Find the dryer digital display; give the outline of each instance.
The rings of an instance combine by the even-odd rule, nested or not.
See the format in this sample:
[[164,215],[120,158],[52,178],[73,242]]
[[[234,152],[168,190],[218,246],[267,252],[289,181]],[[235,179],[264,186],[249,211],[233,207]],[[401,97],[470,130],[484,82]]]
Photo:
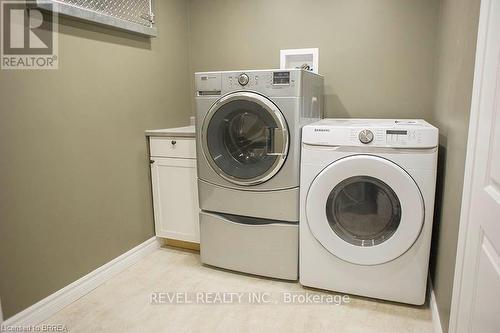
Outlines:
[[290,83],[290,72],[273,72],[273,84],[276,85],[289,85]]

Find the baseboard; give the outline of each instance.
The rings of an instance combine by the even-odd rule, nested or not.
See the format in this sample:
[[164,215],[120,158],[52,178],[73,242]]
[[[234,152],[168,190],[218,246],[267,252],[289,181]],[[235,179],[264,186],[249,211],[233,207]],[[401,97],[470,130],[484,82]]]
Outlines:
[[166,238],[164,246],[165,245],[174,247],[179,248],[191,250],[199,252],[200,250],[200,244],[198,243],[191,242],[178,240]]
[[434,333],[443,333],[441,322],[439,314],[437,305],[433,286],[432,282],[429,277],[429,280],[430,296],[429,303],[432,316],[433,330]]
[[3,327],[12,326],[19,326],[36,325],[46,320],[65,307],[93,290],[117,274],[124,270],[155,250],[161,246],[156,237],[153,237],[144,242],[72,283],[45,298],[24,310],[9,318],[3,322]]

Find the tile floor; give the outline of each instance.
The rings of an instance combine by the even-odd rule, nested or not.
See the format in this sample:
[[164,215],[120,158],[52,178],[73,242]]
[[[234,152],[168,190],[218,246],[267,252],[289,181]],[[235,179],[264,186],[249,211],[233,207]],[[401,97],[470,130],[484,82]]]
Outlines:
[[[298,284],[234,273],[202,266],[197,253],[168,248],[161,248],[53,316],[44,324],[64,324],[69,332],[259,332],[432,332],[431,314],[428,306],[416,307],[355,297],[351,297],[349,303],[340,305],[328,304],[303,304],[303,298],[294,304],[285,304],[286,293],[328,295],[337,295],[301,288]],[[203,301],[210,301],[209,296],[220,295],[215,292],[249,292],[261,296],[267,301],[277,302],[277,304],[250,304],[245,300],[249,294],[242,294],[242,302],[231,305],[225,304],[199,304]],[[168,293],[170,297],[175,292],[193,292],[187,296],[191,304],[151,304],[152,293],[158,292]],[[167,294],[163,294],[163,302],[168,303]]]

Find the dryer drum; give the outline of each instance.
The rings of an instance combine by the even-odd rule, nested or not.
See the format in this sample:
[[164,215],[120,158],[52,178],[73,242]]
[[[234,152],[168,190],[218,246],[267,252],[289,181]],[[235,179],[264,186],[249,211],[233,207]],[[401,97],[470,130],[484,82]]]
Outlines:
[[205,120],[203,130],[204,135],[203,142],[204,154],[213,169],[222,177],[234,183],[241,185],[253,185],[261,183],[271,178],[282,166],[288,150],[288,135],[285,122],[281,113],[273,103],[260,95],[248,92],[239,92],[224,96],[212,107]]

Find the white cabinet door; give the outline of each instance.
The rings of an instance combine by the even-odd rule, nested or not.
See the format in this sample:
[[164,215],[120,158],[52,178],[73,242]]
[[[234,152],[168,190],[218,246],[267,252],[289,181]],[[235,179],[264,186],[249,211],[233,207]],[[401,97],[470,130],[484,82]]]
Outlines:
[[197,183],[196,159],[161,158],[151,157],[152,162],[151,167],[154,211],[156,235],[160,237],[199,243],[199,218],[198,214],[199,208],[198,202]]

